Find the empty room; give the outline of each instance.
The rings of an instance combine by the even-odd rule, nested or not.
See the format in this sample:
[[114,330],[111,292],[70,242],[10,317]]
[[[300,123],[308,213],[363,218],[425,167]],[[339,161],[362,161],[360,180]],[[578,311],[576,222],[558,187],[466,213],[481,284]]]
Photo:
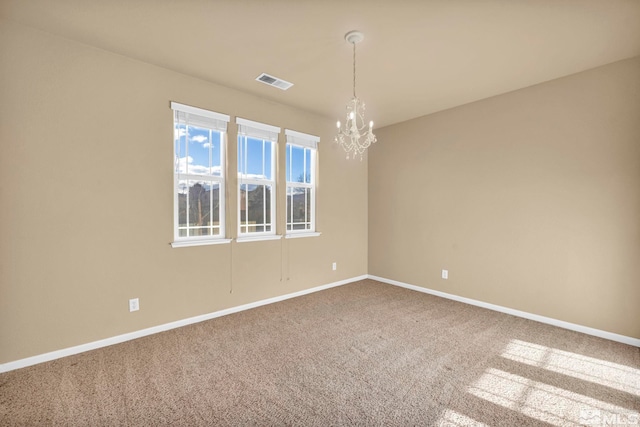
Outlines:
[[279,426],[632,426],[640,423],[640,0],[398,0],[308,1],[0,0],[0,426]]

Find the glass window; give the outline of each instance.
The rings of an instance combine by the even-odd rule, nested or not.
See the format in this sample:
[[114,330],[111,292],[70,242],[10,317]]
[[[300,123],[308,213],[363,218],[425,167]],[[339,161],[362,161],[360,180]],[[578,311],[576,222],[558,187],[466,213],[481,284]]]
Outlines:
[[267,234],[275,234],[275,195],[276,191],[275,172],[275,158],[277,139],[280,129],[275,127],[238,118],[239,129],[238,134],[238,170],[239,236]]
[[174,154],[175,162],[174,175],[175,221],[174,240],[186,240],[220,239],[225,237],[225,196],[224,145],[228,116],[172,102],[171,106],[174,111]]
[[288,234],[299,232],[315,232],[315,227],[316,155],[318,138],[313,136],[287,130],[286,163],[286,186],[287,190],[286,207],[287,212],[286,219],[286,229]]

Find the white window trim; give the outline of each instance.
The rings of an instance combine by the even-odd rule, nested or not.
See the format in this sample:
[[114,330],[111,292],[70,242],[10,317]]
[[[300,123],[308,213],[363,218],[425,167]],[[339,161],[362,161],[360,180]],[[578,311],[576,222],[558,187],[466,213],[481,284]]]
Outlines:
[[211,111],[187,105],[175,102],[171,102],[171,109],[187,113],[201,116],[217,120],[223,121],[227,123],[230,121],[230,116],[224,114]]
[[[226,239],[226,180],[227,174],[225,158],[226,159],[227,124],[230,120],[230,116],[223,114],[171,101],[170,105],[174,113],[173,126],[174,130],[173,147],[173,164],[174,178],[173,182],[174,204],[174,240],[171,244],[172,248],[230,243],[231,239]],[[220,132],[221,136],[220,140],[221,176],[189,174],[181,174],[176,172],[175,134],[176,116],[176,111],[208,118],[218,122],[217,126],[208,127],[214,131]],[[201,180],[219,184],[219,196],[221,203],[219,215],[220,218],[219,235],[215,236],[179,236],[179,198],[177,188],[180,179],[193,180]]]
[[[276,171],[278,147],[277,149],[278,138],[281,128],[274,126],[238,117],[236,117],[236,123],[238,126],[238,132],[235,144],[239,144],[240,137],[251,138],[271,142],[271,164],[272,180],[253,178],[243,178],[240,172],[240,156],[237,157],[237,217],[237,242],[246,242],[251,241],[280,239],[282,237],[276,234],[277,220],[277,196],[277,169]],[[260,232],[242,232],[241,209],[241,189],[243,185],[271,185],[270,210],[270,222],[271,230]]]
[[[257,129],[258,130],[265,131],[277,134],[281,133],[281,128],[279,127],[262,123],[253,121],[239,117],[236,117],[236,124],[240,126],[245,126],[251,128]],[[264,139],[259,136],[254,137],[254,138]]]
[[[316,230],[316,215],[317,181],[317,144],[321,141],[319,137],[312,135],[287,129],[285,129],[286,140],[287,138],[285,149],[289,145],[311,149],[310,167],[311,167],[310,175],[312,178],[312,183],[303,183],[289,182],[287,177],[285,177],[286,188],[287,196],[289,192],[289,188],[300,187],[311,189],[311,229],[295,230],[289,230],[285,212],[285,238],[308,237],[313,237],[321,235]],[[288,152],[285,150],[285,159]],[[286,209],[288,203],[285,203],[285,211]]]
[[196,239],[195,237],[191,240],[183,240],[175,241],[171,243],[172,248],[188,247],[195,246],[200,246],[222,244],[226,244],[231,243],[232,239],[223,238],[219,238],[211,239],[213,238],[203,239]]
[[319,232],[312,232],[301,230],[299,231],[301,232],[295,232],[284,235],[286,239],[302,238],[313,237],[317,237],[321,235],[323,233]]
[[295,131],[289,129],[285,129],[285,134],[287,138],[287,143],[310,148],[317,149],[317,145],[320,140],[320,138],[316,136]]

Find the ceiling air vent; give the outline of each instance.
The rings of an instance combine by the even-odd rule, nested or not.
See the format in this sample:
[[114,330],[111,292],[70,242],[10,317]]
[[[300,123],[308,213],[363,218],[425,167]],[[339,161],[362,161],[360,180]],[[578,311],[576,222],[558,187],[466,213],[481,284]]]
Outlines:
[[288,82],[273,76],[269,75],[265,73],[263,73],[255,79],[258,81],[282,90],[286,90],[293,86],[293,83]]

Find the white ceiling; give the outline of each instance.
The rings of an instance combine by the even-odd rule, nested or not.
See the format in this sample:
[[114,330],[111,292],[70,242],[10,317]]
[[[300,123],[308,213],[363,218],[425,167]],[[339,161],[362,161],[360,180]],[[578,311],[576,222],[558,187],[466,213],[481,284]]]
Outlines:
[[[623,59],[640,55],[640,0],[439,0],[435,1],[319,0],[33,0],[0,0],[0,15],[4,18],[120,54],[336,119],[343,119],[345,105],[351,96],[352,72],[352,47],[343,38],[346,32],[356,29],[365,33],[365,40],[358,45],[358,95],[367,105],[367,115],[380,127],[532,85]],[[285,92],[254,81],[262,71],[296,84]]]

